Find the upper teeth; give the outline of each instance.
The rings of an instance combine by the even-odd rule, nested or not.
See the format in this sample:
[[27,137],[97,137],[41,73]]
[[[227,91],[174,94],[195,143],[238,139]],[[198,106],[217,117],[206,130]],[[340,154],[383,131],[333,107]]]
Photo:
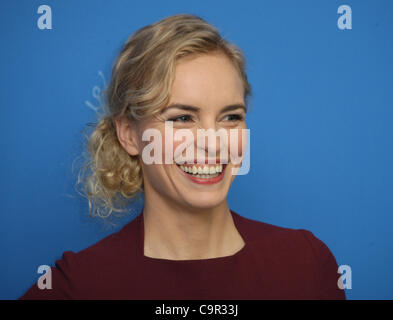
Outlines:
[[192,166],[185,166],[181,165],[180,168],[184,171],[188,173],[194,174],[215,174],[221,172],[223,168],[221,164],[214,166],[206,166],[206,165],[202,167]]

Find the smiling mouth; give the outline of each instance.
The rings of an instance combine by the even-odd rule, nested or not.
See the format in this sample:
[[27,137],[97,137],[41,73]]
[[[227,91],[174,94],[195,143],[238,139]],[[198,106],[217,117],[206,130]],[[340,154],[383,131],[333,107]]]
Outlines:
[[201,179],[211,179],[220,176],[224,171],[227,164],[217,164],[215,165],[177,165],[182,171],[188,174],[192,177],[198,178]]

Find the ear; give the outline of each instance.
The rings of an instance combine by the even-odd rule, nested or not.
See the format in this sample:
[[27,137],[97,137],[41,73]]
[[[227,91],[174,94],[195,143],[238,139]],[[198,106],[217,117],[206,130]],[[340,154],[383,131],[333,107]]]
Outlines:
[[123,116],[115,118],[117,136],[120,143],[123,147],[130,155],[134,156],[139,154],[138,142],[137,137],[137,129],[135,123],[131,122],[127,117],[123,115]]

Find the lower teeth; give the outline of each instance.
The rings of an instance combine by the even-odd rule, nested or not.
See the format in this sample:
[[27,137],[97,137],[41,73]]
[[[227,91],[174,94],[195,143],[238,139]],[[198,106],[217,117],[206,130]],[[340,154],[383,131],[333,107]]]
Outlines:
[[196,174],[197,175],[190,174],[193,176],[197,178],[201,178],[205,179],[217,177],[219,174],[217,173],[215,174],[204,175]]

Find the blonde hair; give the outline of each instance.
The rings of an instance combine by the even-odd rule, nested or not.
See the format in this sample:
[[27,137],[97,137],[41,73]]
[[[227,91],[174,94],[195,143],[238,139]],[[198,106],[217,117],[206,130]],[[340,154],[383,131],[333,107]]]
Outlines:
[[112,212],[122,212],[127,211],[123,207],[133,199],[138,199],[143,192],[143,179],[139,156],[130,156],[119,143],[114,119],[124,115],[130,120],[137,120],[154,115],[168,104],[176,63],[181,57],[218,52],[225,54],[231,61],[241,77],[244,87],[244,98],[247,106],[251,90],[245,70],[245,58],[242,50],[235,45],[222,38],[217,29],[200,17],[192,14],[179,14],[170,16],[150,25],[143,27],[131,35],[124,45],[113,66],[111,79],[105,93],[104,113],[99,116],[99,120],[92,133],[87,139],[87,149],[89,154],[83,167],[79,173],[77,184],[82,185],[83,192],[88,198],[90,216],[109,217]]

